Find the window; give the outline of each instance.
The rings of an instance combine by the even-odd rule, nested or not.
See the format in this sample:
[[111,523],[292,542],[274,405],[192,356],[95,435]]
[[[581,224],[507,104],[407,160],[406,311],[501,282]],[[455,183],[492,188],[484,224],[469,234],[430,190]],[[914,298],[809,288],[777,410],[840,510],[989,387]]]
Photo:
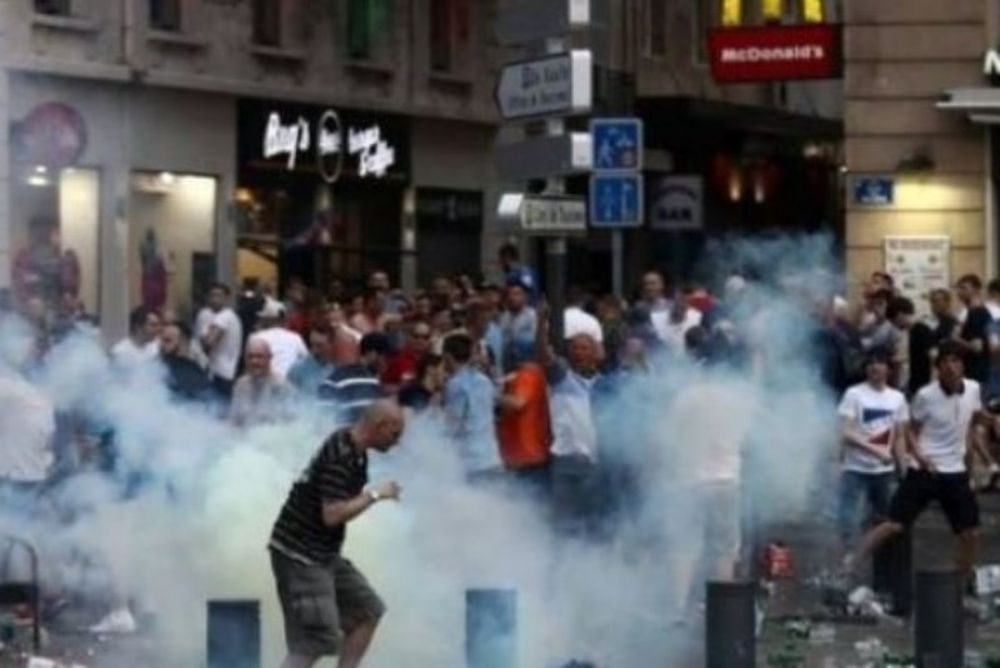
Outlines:
[[282,15],[281,0],[253,0],[253,40],[255,44],[266,46],[277,47],[281,46],[282,26]]
[[459,53],[469,43],[469,0],[431,0],[430,52],[431,70],[439,72],[449,72],[454,70],[459,60]]
[[72,0],[34,0],[34,8],[36,13],[57,16],[70,16],[72,13]]
[[351,58],[361,60],[376,59],[379,51],[383,49],[387,43],[391,26],[391,0],[348,0],[348,19],[347,23],[348,35],[348,54]]
[[156,30],[175,32],[181,31],[182,0],[150,0],[149,7],[149,23],[150,27]]
[[667,0],[647,0],[645,4],[646,37],[645,42],[647,56],[660,57],[665,56],[667,51]]
[[824,4],[823,0],[802,0],[803,20],[808,23],[822,23],[825,18]]
[[99,307],[99,266],[100,174],[98,170],[80,166],[61,168],[15,163],[11,192],[13,210],[17,212],[11,232],[12,244],[15,252],[11,278],[14,295],[20,301],[33,297],[40,297],[53,308],[63,304],[67,295],[78,298],[87,314],[97,314]]
[[731,27],[743,25],[743,0],[722,0],[722,9],[721,22],[724,27]]

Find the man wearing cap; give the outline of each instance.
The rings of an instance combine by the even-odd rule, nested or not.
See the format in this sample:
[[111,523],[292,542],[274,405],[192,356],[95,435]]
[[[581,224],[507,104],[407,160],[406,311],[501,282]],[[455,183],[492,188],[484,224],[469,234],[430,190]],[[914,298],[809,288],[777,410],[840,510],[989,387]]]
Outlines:
[[977,427],[994,424],[994,418],[983,412],[979,383],[964,377],[964,348],[946,341],[939,348],[936,363],[938,378],[920,390],[913,401],[911,412],[908,472],[890,502],[888,520],[871,530],[864,538],[856,554],[845,557],[845,567],[849,571],[863,558],[872,553],[888,540],[906,530],[932,501],[938,501],[953,531],[958,537],[957,566],[965,576],[970,575],[976,559],[979,542],[979,506],[970,484],[969,467],[971,452],[967,445],[982,434]]
[[254,334],[255,338],[265,341],[268,345],[272,354],[272,372],[281,379],[286,379],[289,371],[301,360],[309,357],[309,352],[301,336],[285,326],[285,310],[281,303],[275,300],[267,300],[257,315],[259,330]]
[[[353,424],[367,407],[386,394],[380,380],[386,369],[391,348],[387,336],[379,332],[370,332],[361,339],[359,351],[360,357],[339,366],[319,388],[319,396],[321,400],[334,404],[341,424]],[[345,335],[338,332],[338,338]]]
[[895,486],[897,457],[901,462],[905,451],[905,429],[910,416],[904,394],[889,386],[890,360],[888,352],[877,351],[866,358],[864,367],[866,380],[847,389],[837,410],[841,419],[842,469],[839,494],[839,525],[841,542],[847,550],[862,524],[862,504],[866,504],[870,515],[881,520],[888,516],[889,504]]

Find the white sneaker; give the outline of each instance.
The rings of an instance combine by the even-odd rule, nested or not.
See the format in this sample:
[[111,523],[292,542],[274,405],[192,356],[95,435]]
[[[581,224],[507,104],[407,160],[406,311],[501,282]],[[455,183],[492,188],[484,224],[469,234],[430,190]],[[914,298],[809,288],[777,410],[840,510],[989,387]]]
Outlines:
[[103,634],[128,634],[135,633],[137,629],[137,624],[130,610],[126,607],[122,607],[114,610],[110,613],[98,623],[89,628],[92,633]]

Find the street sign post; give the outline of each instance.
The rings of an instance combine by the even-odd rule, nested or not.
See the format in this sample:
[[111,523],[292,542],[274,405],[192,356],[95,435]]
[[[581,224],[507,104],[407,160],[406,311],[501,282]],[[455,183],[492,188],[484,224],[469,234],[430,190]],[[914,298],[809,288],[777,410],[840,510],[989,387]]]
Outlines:
[[532,41],[541,40],[554,35],[561,35],[576,29],[588,27],[591,20],[591,0],[530,0],[510,8],[499,14],[495,23],[495,35],[499,43],[506,46],[523,44]]
[[642,149],[644,144],[643,121],[637,118],[594,118],[590,123],[593,153],[593,166],[596,171],[636,171],[642,169]]
[[539,137],[522,142],[498,145],[496,149],[496,163],[499,176],[502,180],[511,181],[538,179],[589,172],[592,165],[591,135],[580,131],[557,136]]
[[590,217],[592,226],[596,228],[612,229],[633,228],[641,226],[643,219],[644,199],[642,175],[638,173],[632,174],[594,174],[590,181]]
[[509,120],[565,116],[590,112],[592,104],[592,58],[590,50],[574,50],[537,59],[509,64],[503,68],[495,93],[497,106],[504,119]]
[[505,193],[501,198],[498,210],[500,219],[518,225],[522,232],[534,235],[556,236],[576,234],[585,234],[587,229],[587,206],[584,197],[545,195],[527,195],[520,193]]

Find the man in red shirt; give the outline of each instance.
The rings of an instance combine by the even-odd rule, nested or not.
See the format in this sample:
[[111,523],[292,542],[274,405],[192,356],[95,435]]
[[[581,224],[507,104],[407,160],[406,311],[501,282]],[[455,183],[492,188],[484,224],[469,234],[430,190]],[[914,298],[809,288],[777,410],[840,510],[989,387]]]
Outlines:
[[431,347],[432,331],[430,325],[422,320],[412,324],[406,345],[391,357],[386,370],[382,377],[383,385],[393,392],[399,388],[417,377],[417,371],[421,361],[430,351]]

